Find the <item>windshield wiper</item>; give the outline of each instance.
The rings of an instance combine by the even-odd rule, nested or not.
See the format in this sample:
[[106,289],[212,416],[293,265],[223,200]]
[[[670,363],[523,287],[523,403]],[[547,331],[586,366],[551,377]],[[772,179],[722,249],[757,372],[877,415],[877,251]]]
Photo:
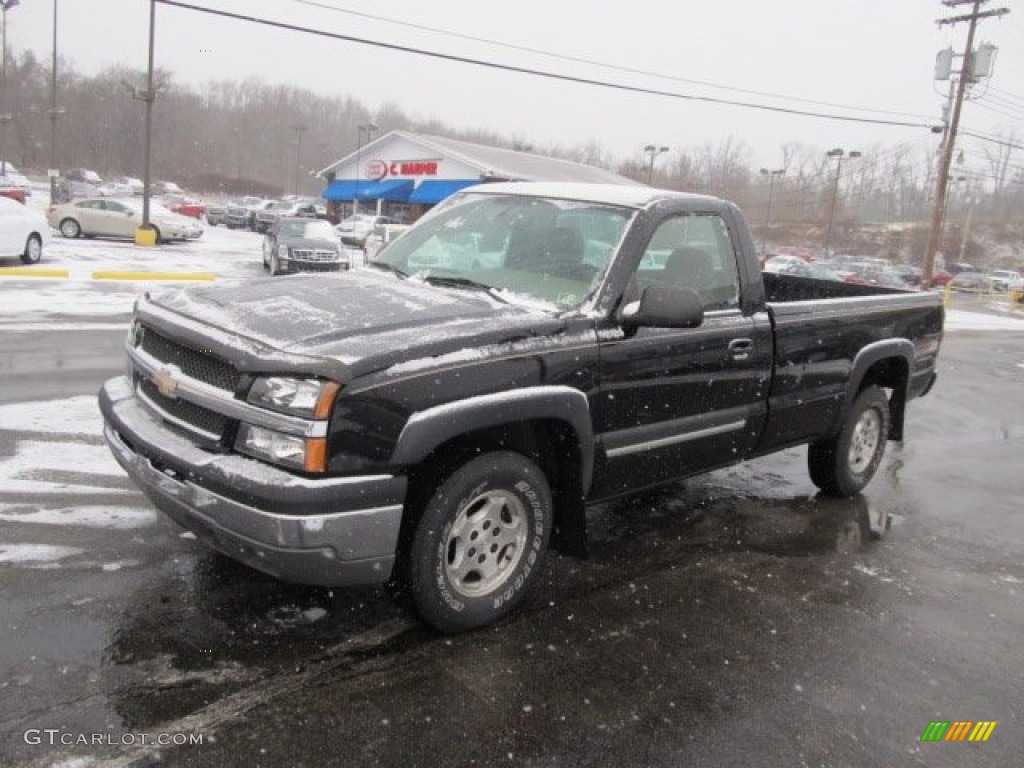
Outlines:
[[503,303],[510,303],[501,293],[492,286],[466,277],[454,276],[432,275],[428,274],[423,276],[423,280],[431,284],[461,288],[468,288],[486,292]]
[[368,261],[366,266],[390,272],[401,278],[408,278],[409,276],[406,272],[385,262],[373,261]]

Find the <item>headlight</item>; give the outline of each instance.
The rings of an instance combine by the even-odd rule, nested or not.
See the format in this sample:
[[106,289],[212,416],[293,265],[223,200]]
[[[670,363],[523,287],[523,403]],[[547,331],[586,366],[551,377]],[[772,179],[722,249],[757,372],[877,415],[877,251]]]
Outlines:
[[305,379],[277,376],[259,377],[251,387],[248,397],[250,403],[273,410],[294,415],[323,419],[327,418],[335,396],[340,387],[337,383],[318,379]]
[[287,259],[289,256],[289,248],[285,245],[278,245],[278,257]]
[[261,427],[243,423],[239,427],[235,447],[238,451],[276,464],[280,464],[309,472],[323,472],[326,467],[326,440],[322,438],[304,438],[281,433]]

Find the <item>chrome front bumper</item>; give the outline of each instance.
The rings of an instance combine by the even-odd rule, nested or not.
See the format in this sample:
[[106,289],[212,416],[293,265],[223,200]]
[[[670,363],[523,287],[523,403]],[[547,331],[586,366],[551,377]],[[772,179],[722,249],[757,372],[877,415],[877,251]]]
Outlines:
[[243,456],[208,452],[166,426],[142,405],[125,376],[106,381],[98,396],[105,422],[104,435],[113,455],[155,506],[210,546],[235,559],[287,581],[328,586],[380,583],[388,579],[394,564],[406,487],[406,478],[388,475],[315,479],[303,478]]

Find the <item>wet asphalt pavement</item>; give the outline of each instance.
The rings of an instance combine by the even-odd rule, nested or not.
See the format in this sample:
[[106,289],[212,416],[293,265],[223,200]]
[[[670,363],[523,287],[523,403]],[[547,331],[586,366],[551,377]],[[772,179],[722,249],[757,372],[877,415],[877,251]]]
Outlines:
[[[461,636],[443,637],[419,625],[401,598],[382,589],[328,590],[282,584],[209,552],[151,509],[124,476],[89,474],[87,466],[18,471],[19,482],[39,481],[41,490],[1,488],[0,601],[4,631],[0,651],[0,765],[344,766],[1018,766],[1024,741],[1024,457],[1024,333],[948,333],[935,391],[909,408],[906,444],[890,443],[884,465],[864,496],[850,501],[815,497],[800,448],[589,511],[592,556],[586,562],[551,553],[541,579],[520,611],[496,627]],[[102,379],[121,371],[121,331],[55,332],[44,340],[57,354],[38,358],[39,334],[4,333],[0,338],[7,402],[92,394]],[[0,466],[31,442],[58,457],[69,445],[90,456],[104,449],[99,435],[8,429],[0,422]],[[987,743],[921,743],[921,734],[932,720],[998,721]],[[50,508],[105,508],[104,525],[40,525],[29,516],[43,504]],[[140,743],[162,734],[200,734],[203,744],[157,747]],[[9,555],[17,544],[48,547],[52,558],[36,561]]]

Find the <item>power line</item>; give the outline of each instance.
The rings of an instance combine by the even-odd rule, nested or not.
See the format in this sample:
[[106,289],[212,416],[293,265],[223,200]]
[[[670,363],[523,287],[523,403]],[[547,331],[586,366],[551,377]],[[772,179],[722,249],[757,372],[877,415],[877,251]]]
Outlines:
[[541,55],[559,60],[585,64],[630,74],[635,74],[733,92],[795,102],[880,114],[897,115],[924,119],[920,114],[855,106],[748,89],[701,80],[690,79],[653,71],[623,66],[586,58],[567,55],[530,47],[453,31],[339,7],[315,0],[291,0],[299,4],[404,27],[517,51]]
[[976,133],[966,130],[961,130],[962,134],[979,140],[1001,145],[1012,148],[1024,150],[1024,144],[1017,143]]
[[708,96],[694,95],[560,74],[543,70],[504,64],[480,59],[449,54],[331,32],[220,10],[208,8],[176,0],[153,0],[160,4],[267,26],[431,58],[561,81],[607,88],[627,92],[708,103],[845,122],[932,129],[933,124],[840,115],[724,99]]

